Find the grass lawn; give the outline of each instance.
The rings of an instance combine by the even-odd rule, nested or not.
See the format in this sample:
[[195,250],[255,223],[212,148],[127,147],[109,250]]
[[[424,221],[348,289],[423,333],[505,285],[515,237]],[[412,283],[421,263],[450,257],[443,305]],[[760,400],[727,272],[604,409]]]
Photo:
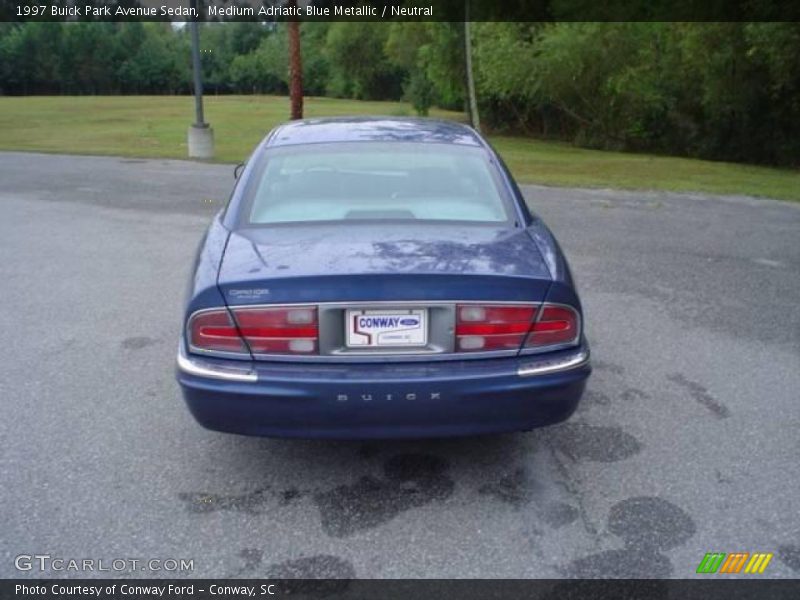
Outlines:
[[[186,158],[186,129],[193,119],[193,98],[188,96],[97,96],[75,97],[0,97],[0,149],[65,153],[174,158]],[[520,182],[567,186],[690,191],[724,194],[742,194],[800,201],[800,171],[670,157],[579,149],[568,144],[505,136],[489,136]],[[274,125],[286,120],[289,108],[287,98],[270,96],[207,96],[205,100],[206,119],[215,129],[217,161],[240,162]],[[307,117],[364,114],[404,116],[414,114],[408,104],[393,102],[369,102],[324,98],[305,98],[305,112]],[[433,110],[430,116],[463,120],[462,113]]]

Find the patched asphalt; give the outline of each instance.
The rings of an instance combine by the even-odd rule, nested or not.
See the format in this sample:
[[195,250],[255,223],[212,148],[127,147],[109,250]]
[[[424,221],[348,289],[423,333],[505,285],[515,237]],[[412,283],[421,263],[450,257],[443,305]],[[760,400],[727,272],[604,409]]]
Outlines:
[[[571,263],[584,303],[595,369],[579,412],[563,425],[528,433],[468,439],[390,442],[281,441],[225,435],[200,429],[183,405],[173,374],[183,295],[195,248],[212,214],[224,204],[233,183],[232,166],[175,161],[0,153],[0,327],[5,339],[0,348],[0,505],[0,577],[88,576],[92,573],[16,571],[13,558],[21,554],[48,554],[55,558],[193,558],[193,576],[220,577],[690,577],[706,552],[775,552],[765,576],[800,578],[800,205],[756,198],[524,187],[531,206],[553,228]],[[137,570],[131,576],[171,575]]]

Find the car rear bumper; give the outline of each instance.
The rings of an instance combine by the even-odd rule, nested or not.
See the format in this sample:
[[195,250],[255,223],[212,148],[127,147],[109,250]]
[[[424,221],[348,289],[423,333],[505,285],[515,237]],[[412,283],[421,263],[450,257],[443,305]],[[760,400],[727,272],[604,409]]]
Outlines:
[[588,348],[584,343],[581,347],[541,356],[421,363],[317,364],[257,363],[186,356],[181,343],[178,358],[177,378],[190,411],[201,425],[212,430],[269,437],[330,438],[352,439],[446,437],[527,430],[563,421],[576,409],[591,371]]

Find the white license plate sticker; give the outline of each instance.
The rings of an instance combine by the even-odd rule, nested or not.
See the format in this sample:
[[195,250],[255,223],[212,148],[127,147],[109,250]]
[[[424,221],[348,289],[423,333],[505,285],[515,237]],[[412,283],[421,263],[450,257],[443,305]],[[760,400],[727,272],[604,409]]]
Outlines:
[[348,309],[346,313],[346,324],[347,346],[353,348],[388,347],[423,346],[427,345],[427,321],[428,313],[427,309],[372,310]]

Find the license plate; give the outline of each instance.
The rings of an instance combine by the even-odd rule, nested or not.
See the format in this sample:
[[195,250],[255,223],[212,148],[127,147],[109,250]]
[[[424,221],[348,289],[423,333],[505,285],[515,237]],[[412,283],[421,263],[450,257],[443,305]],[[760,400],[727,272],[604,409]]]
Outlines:
[[346,313],[346,326],[347,346],[353,348],[390,347],[425,346],[427,342],[427,322],[428,313],[427,309],[372,310],[348,309]]

